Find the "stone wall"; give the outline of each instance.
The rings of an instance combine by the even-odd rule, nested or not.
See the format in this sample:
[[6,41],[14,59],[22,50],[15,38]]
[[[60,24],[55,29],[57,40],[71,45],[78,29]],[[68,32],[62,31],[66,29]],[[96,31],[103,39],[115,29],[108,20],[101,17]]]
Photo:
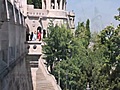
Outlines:
[[29,63],[26,60],[26,54],[29,52],[26,49],[25,40],[26,42],[26,35],[25,18],[21,12],[12,4],[7,0],[0,0],[0,35],[0,90],[33,90],[32,85],[31,75]]
[[20,58],[19,60],[14,67],[13,69],[13,67],[9,67],[8,72],[7,76],[6,74],[5,77],[2,79],[1,84],[1,89],[0,90],[33,90],[33,88],[31,84],[30,84],[32,80],[31,79],[31,74],[29,68],[28,70],[29,65],[26,61],[26,59],[24,58]]

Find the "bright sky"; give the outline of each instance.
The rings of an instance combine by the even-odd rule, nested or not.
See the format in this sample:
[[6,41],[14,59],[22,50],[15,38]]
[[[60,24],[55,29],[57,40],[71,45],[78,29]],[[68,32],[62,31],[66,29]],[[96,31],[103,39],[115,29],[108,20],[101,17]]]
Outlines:
[[72,11],[72,10],[74,11],[76,16],[75,21],[76,27],[79,20],[80,22],[85,21],[89,18],[91,22],[91,29],[94,33],[95,30],[97,32],[101,30],[106,26],[111,24],[111,23],[116,26],[118,25],[119,22],[120,24],[120,22],[116,21],[114,18],[115,15],[118,15],[118,11],[117,10],[120,6],[120,0],[67,0],[67,9],[68,11]]

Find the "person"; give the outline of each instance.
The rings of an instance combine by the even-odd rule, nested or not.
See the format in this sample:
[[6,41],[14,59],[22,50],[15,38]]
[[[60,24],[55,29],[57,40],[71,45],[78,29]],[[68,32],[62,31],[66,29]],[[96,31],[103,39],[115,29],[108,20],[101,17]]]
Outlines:
[[31,42],[33,37],[33,32],[31,32],[30,38]]
[[41,34],[38,29],[37,37],[40,42],[41,39]]
[[35,30],[33,36],[32,40],[35,41],[37,39],[37,35]]

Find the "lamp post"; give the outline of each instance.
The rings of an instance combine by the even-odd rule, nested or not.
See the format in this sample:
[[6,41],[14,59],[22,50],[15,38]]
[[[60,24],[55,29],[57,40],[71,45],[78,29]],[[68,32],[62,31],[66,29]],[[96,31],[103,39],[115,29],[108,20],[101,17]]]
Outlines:
[[89,83],[87,83],[87,87],[86,90],[90,90]]
[[58,76],[58,84],[60,87],[60,64],[61,58],[58,63],[59,63],[59,67]]

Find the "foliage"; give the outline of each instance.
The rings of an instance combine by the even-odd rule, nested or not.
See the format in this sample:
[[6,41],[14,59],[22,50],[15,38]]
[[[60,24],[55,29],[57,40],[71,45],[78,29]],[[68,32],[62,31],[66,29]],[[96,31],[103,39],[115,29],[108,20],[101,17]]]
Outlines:
[[[44,54],[46,55],[46,59],[47,65],[51,67],[51,71],[55,76],[55,77],[63,90],[86,90],[88,82],[91,90],[120,90],[120,26],[119,26],[115,28],[112,26],[108,26],[101,31],[100,33],[96,33],[92,35],[90,34],[89,20],[87,20],[85,25],[84,22],[79,22],[75,32],[75,35],[73,36],[70,31],[63,26],[61,27],[55,26],[54,28],[52,21],[51,22],[49,26],[48,37],[44,40],[46,44],[43,48]],[[94,44],[90,46],[90,43]]]
[[103,30],[102,30],[99,36],[99,40],[98,43],[99,43],[97,47],[99,50],[99,48],[103,48],[104,49],[103,54],[104,52],[104,57],[103,55],[105,63],[104,64],[104,68],[102,68],[102,71],[101,69],[103,75],[107,76],[107,78],[106,78],[108,81],[110,90],[116,90],[120,89],[120,83],[116,83],[119,82],[120,78],[120,70],[117,68],[120,68],[120,57],[119,59],[120,53],[120,29],[119,25],[116,29],[112,26],[108,26]]
[[43,9],[42,8],[42,0],[27,0],[28,5],[29,4],[33,4],[35,8]]
[[54,27],[52,23],[51,23],[49,27],[48,36],[44,41],[46,42],[46,44],[43,48],[44,53],[47,57],[46,56],[47,66],[50,66],[51,70],[51,74],[52,72],[54,63],[57,63],[55,62],[68,58],[66,57],[70,57],[70,52],[69,54],[71,46],[70,45],[71,40],[73,36],[71,32],[63,26],[59,27],[57,25]]
[[77,28],[75,32],[75,36],[81,40],[79,41],[82,41],[83,46],[87,48],[89,44],[90,38],[91,37],[89,23],[90,23],[89,20],[89,18],[86,22],[86,26],[83,21],[81,24],[79,21]]
[[120,8],[118,8],[119,15],[115,16],[114,18],[119,21],[120,21]]

